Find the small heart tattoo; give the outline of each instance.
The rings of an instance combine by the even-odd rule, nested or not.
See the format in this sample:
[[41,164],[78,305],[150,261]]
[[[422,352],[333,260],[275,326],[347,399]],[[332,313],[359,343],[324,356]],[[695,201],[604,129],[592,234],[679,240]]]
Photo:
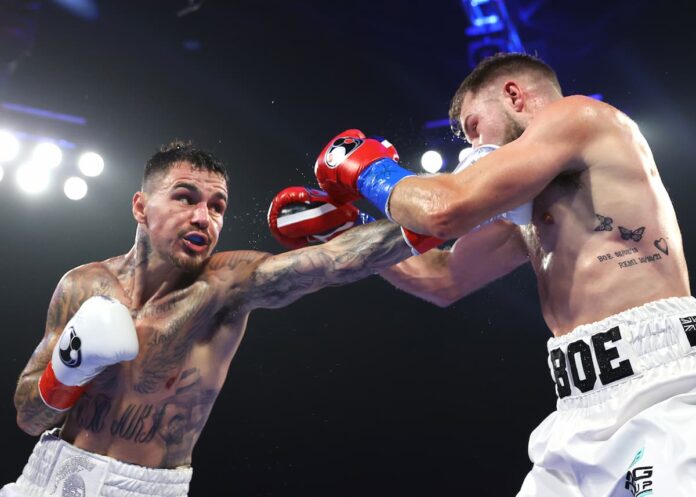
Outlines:
[[664,238],[660,238],[660,239],[654,241],[654,245],[655,247],[666,255],[668,255],[668,248],[666,240]]

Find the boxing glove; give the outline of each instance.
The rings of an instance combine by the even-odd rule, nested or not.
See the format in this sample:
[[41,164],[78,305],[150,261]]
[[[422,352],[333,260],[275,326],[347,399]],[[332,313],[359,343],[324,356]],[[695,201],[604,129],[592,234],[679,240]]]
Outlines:
[[291,249],[301,248],[311,244],[326,242],[354,226],[368,223],[375,220],[370,216],[362,212],[350,203],[340,204],[330,199],[326,192],[301,186],[293,186],[285,189],[278,193],[271,202],[267,217],[270,231],[276,240],[284,246]]
[[[339,134],[322,150],[315,164],[315,174],[321,187],[325,189],[333,201],[350,202],[364,196],[379,208],[388,219],[392,220],[388,210],[388,198],[393,187],[402,179],[415,174],[398,165],[399,156],[394,146],[386,140],[374,137],[368,138],[360,130],[352,129]],[[416,256],[441,244],[443,241],[431,236],[419,234],[402,227],[403,237]]]
[[52,409],[63,411],[73,406],[86,388],[86,384],[108,366],[124,361],[132,360],[137,356],[139,348],[137,333],[128,308],[113,298],[102,296],[94,296],[85,301],[66,325],[53,349],[52,357],[39,380],[39,392],[44,403]]
[[393,146],[387,141],[367,137],[358,129],[350,129],[338,135],[322,150],[315,164],[315,174],[320,185],[334,201],[341,203],[351,202],[361,197],[368,199],[390,219],[387,209],[389,195],[394,186],[405,177],[414,175],[414,173],[403,168],[397,164],[398,156]]

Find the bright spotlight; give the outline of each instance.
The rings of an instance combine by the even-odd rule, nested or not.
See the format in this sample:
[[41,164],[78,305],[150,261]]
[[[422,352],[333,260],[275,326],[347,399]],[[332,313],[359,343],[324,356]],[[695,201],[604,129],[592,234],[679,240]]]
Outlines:
[[104,160],[99,154],[92,152],[85,152],[80,158],[77,165],[84,176],[93,177],[100,175],[104,168]]
[[70,177],[65,181],[64,186],[64,192],[67,197],[72,200],[79,200],[85,197],[87,193],[88,187],[86,182],[82,178],[76,177]]
[[472,151],[474,147],[468,147],[461,150],[458,156],[458,160],[460,164]]
[[0,168],[0,181],[2,181],[4,175],[4,171],[1,165]]
[[44,142],[37,145],[34,149],[32,157],[32,162],[43,165],[49,168],[54,168],[58,166],[62,160],[62,152],[60,148],[53,143],[48,142]]
[[30,162],[18,167],[16,174],[16,179],[20,188],[27,193],[34,194],[39,193],[45,190],[49,184],[50,176],[49,169],[46,164],[41,164]]
[[14,135],[9,132],[5,131],[0,131],[0,162],[5,162],[13,160],[17,155],[19,151],[20,146],[19,141]]
[[421,158],[421,162],[422,168],[426,171],[430,173],[436,173],[440,171],[443,165],[443,160],[441,155],[436,151],[431,150],[424,153]]

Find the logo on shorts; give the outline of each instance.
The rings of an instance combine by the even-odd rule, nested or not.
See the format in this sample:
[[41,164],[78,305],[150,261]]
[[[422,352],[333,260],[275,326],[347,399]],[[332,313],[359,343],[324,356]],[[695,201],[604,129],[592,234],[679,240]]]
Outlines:
[[68,334],[64,333],[60,340],[59,349],[59,355],[62,363],[69,368],[75,368],[80,366],[81,362],[81,340],[77,335],[73,327],[71,326]]
[[49,495],[53,495],[60,489],[60,497],[87,497],[85,481],[78,473],[85,471],[90,472],[94,469],[95,465],[87,458],[83,456],[73,456],[64,461],[55,474],[55,478],[52,490]]
[[681,324],[686,334],[690,344],[692,347],[696,346],[696,316],[688,316],[680,319]]
[[642,466],[634,467],[643,456],[644,452],[642,447],[636,454],[632,462],[626,475],[625,485],[625,489],[630,490],[632,495],[635,497],[646,497],[653,494],[653,483],[652,479],[653,473],[653,466]]
[[363,139],[355,137],[342,137],[335,140],[325,155],[325,162],[329,168],[336,168],[340,163],[358,148],[363,143]]

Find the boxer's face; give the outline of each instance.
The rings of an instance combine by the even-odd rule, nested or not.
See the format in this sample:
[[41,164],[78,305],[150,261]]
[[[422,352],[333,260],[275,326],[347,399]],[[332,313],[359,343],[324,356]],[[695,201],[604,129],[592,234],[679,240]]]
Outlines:
[[163,259],[168,260],[175,266],[186,271],[195,271],[210,256],[218,241],[223,224],[223,217],[227,203],[227,189],[224,177],[214,172],[193,168],[189,163],[185,162],[174,165],[160,178],[154,184],[150,192],[146,193],[144,213],[146,225],[153,251],[157,252]]
[[490,85],[475,93],[468,92],[463,98],[460,116],[460,124],[467,140],[474,148],[484,144],[504,145],[518,138],[524,130],[521,120],[510,108],[504,94],[498,91],[497,86]]

